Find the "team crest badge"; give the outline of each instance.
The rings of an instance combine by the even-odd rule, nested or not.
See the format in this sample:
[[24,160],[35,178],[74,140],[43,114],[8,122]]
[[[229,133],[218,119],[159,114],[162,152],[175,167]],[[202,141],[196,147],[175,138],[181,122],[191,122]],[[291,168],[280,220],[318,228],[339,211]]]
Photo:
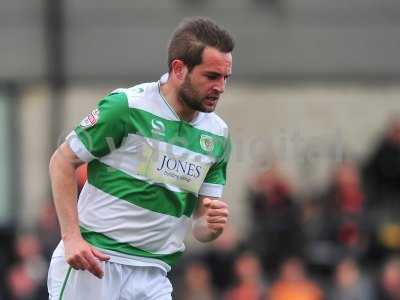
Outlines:
[[91,112],[80,122],[80,126],[83,128],[88,128],[93,126],[96,124],[99,117],[99,109],[96,109]]
[[205,151],[210,152],[213,150],[214,146],[214,142],[212,138],[213,137],[211,137],[207,135],[202,134],[200,138],[200,144],[201,148]]

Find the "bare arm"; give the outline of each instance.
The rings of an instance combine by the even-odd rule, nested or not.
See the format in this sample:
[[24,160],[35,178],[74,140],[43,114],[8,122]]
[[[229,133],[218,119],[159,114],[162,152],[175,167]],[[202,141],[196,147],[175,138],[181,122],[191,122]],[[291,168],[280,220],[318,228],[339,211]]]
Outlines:
[[76,202],[77,196],[77,187],[75,173],[76,168],[83,163],[72,151],[66,143],[63,143],[54,153],[50,161],[49,169],[52,187],[54,203],[57,211],[60,225],[62,240],[73,237],[80,236]]
[[95,258],[108,261],[109,257],[101,253],[89,245],[82,237],[80,233],[77,209],[77,187],[75,175],[76,168],[83,163],[74,153],[66,143],[63,143],[54,153],[51,158],[49,168],[54,201],[61,229],[61,234],[64,244],[66,261],[75,269],[87,270],[100,278],[104,275],[100,267]]
[[222,233],[228,220],[229,212],[227,203],[222,201],[218,198],[210,197],[200,196],[198,204],[194,214],[193,235],[198,241],[203,242],[209,242],[214,240],[219,237]]

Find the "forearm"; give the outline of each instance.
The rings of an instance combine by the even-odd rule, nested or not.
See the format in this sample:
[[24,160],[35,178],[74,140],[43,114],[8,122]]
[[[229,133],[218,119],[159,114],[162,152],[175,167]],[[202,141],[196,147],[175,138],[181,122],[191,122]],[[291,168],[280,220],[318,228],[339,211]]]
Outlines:
[[75,175],[75,170],[77,166],[69,159],[64,154],[60,148],[53,154],[51,159],[49,169],[53,194],[53,198],[57,213],[60,226],[62,239],[71,238],[78,236],[80,236],[78,215],[77,210],[77,187]]

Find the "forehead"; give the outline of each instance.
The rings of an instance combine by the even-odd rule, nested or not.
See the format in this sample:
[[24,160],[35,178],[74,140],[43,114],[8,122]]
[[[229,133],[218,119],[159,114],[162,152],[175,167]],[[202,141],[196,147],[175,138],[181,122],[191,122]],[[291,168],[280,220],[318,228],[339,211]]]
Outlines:
[[222,52],[215,48],[210,47],[206,47],[203,52],[202,63],[198,66],[200,70],[205,71],[216,72],[227,75],[227,74],[231,74],[232,64],[232,57],[231,53],[226,53]]

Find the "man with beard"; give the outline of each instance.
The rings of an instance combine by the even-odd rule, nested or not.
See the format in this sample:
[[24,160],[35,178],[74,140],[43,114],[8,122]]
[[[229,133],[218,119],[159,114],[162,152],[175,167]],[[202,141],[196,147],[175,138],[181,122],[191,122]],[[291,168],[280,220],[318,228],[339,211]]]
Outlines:
[[[207,18],[193,18],[182,21],[174,33],[168,47],[168,61],[169,71],[157,82],[139,84],[131,88],[116,90],[100,101],[97,107],[70,134],[53,155],[50,162],[50,173],[55,204],[61,229],[62,240],[54,252],[49,270],[48,285],[50,299],[141,299],[171,299],[172,287],[166,275],[182,254],[185,247],[183,241],[187,230],[191,224],[194,237],[201,242],[208,242],[216,239],[222,232],[228,219],[228,205],[220,199],[226,180],[226,173],[230,144],[227,124],[213,112],[221,95],[224,91],[227,78],[231,75],[233,40],[229,33]],[[76,186],[74,174],[76,167],[88,161],[88,178],[76,204]]]

